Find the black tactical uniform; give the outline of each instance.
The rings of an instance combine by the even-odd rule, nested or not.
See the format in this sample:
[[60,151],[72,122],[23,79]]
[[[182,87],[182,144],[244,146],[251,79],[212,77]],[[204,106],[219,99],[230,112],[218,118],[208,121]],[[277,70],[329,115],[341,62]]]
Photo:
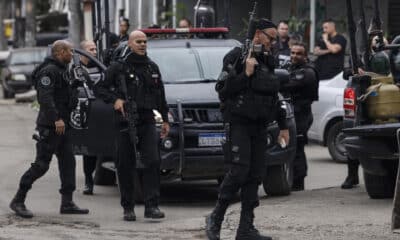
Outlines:
[[[29,169],[25,172],[20,181],[19,189],[10,206],[17,214],[23,217],[33,217],[32,213],[26,209],[24,203],[27,193],[31,188],[34,182],[48,171],[53,154],[57,155],[61,186],[60,192],[62,195],[62,203],[60,213],[79,213],[83,214],[88,213],[88,209],[80,209],[72,202],[72,194],[75,189],[75,167],[76,165],[68,132],[68,125],[72,101],[71,100],[71,91],[68,80],[66,77],[66,65],[51,57],[47,57],[44,62],[32,73],[33,79],[36,79],[35,86],[37,90],[38,101],[40,105],[40,108],[36,123],[39,135],[36,135],[36,149],[37,153],[36,158]],[[64,135],[57,135],[55,131],[55,122],[61,119],[64,121],[66,129]]]
[[[246,76],[244,66],[241,62],[241,48],[235,48],[224,57],[223,66],[223,71],[230,72],[222,87],[217,84],[216,88],[223,100],[223,107],[224,121],[229,124],[229,131],[227,131],[227,143],[224,147],[225,157],[230,163],[229,169],[221,185],[216,207],[206,221],[207,225],[206,229],[209,239],[219,239],[219,233],[226,209],[237,192],[241,189],[241,197],[242,207],[239,227],[237,231],[236,239],[247,239],[248,235],[261,239],[271,239],[259,235],[253,225],[254,213],[254,208],[259,205],[258,190],[260,184],[266,171],[265,156],[267,137],[267,124],[277,119],[280,129],[286,129],[285,114],[278,105],[279,80],[273,72],[274,58],[271,54],[269,57],[261,56],[256,58],[259,64],[250,78]],[[234,66],[234,70],[228,71]]]
[[[137,174],[142,183],[145,205],[145,217],[156,218],[162,218],[165,216],[158,208],[160,182],[159,175],[160,160],[158,147],[159,141],[159,137],[156,130],[153,109],[157,109],[161,114],[164,122],[168,122],[168,108],[165,97],[164,88],[158,66],[146,56],[141,56],[130,51],[124,59],[112,63],[111,66],[107,69],[105,81],[97,85],[97,91],[98,97],[102,98],[105,102],[114,103],[118,99],[124,99],[121,81],[126,81],[128,95],[129,97],[128,101],[135,101],[137,105],[139,119],[137,123],[138,147],[140,154],[140,161],[142,166],[138,166]],[[121,204],[124,209],[124,220],[135,220],[133,209],[134,207],[134,179],[133,175],[136,167],[135,155],[128,133],[126,120],[122,117],[121,112],[116,112],[118,133],[116,145],[117,153],[116,167],[121,195]]]
[[307,133],[313,121],[313,117],[311,107],[312,102],[318,100],[318,89],[319,85],[317,72],[311,65],[305,64],[301,64],[291,65],[289,69],[290,74],[290,78],[289,82],[282,86],[281,90],[286,93],[289,93],[294,105],[294,112],[296,124],[297,136],[297,142],[296,155],[293,164],[293,183],[292,190],[304,190],[304,179],[307,175],[307,163],[304,148],[308,141]]

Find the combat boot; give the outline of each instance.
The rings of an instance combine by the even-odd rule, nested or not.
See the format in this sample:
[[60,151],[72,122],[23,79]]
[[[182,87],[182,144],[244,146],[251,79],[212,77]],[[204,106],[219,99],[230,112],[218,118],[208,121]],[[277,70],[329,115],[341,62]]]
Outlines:
[[158,219],[165,218],[165,214],[157,207],[159,206],[145,206],[145,208],[144,217],[147,218]]
[[238,230],[237,228],[236,240],[272,240],[272,237],[266,236],[261,235],[258,230],[254,227],[253,223],[254,219],[254,207],[245,207],[245,208],[242,206],[239,225]]
[[298,179],[294,180],[292,186],[291,191],[303,191],[305,189],[304,184],[304,178],[300,179]]
[[359,163],[355,160],[350,160],[349,158],[348,163],[348,175],[345,180],[341,186],[342,189],[350,189],[359,184],[358,167]]
[[62,200],[60,209],[60,213],[63,214],[88,214],[89,212],[89,210],[88,209],[80,208],[72,201],[72,194],[63,194],[62,196]]
[[227,201],[224,201],[218,200],[215,208],[211,214],[206,217],[206,225],[205,230],[206,228],[206,234],[209,240],[220,240],[220,234],[222,222],[223,222],[225,213],[229,205]]
[[124,219],[126,221],[136,221],[136,216],[133,208],[124,208],[123,220]]
[[86,176],[85,179],[85,187],[83,191],[83,194],[86,195],[93,195],[93,184],[94,186],[93,177],[91,176]]
[[17,214],[15,215],[25,218],[31,218],[33,217],[33,213],[29,210],[26,208],[25,204],[24,204],[27,192],[19,189],[9,205],[12,210]]

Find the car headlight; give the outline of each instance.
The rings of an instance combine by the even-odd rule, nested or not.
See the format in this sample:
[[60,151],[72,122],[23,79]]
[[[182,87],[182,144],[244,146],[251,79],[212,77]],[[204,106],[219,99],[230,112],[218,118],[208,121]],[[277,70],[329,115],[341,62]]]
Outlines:
[[[160,124],[164,122],[163,121],[161,114],[156,110],[153,110],[154,116],[154,117],[156,124]],[[174,118],[172,114],[173,113],[168,112],[168,120],[170,123],[174,122]]]
[[12,80],[19,81],[26,81],[27,79],[25,75],[23,74],[12,74],[11,77]]
[[161,145],[164,150],[171,150],[174,146],[172,139],[168,138],[166,138],[161,141]]

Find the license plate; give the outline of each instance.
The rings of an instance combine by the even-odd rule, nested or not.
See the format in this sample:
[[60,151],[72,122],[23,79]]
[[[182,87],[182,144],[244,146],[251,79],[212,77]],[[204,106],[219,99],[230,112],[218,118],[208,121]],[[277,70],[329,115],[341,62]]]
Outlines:
[[198,141],[198,145],[199,147],[212,146],[221,146],[221,141],[226,138],[224,133],[200,133],[199,136]]

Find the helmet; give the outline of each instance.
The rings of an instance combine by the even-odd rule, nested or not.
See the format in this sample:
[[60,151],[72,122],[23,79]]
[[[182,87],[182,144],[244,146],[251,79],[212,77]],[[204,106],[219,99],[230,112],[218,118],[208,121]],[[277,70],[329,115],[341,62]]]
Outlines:
[[380,52],[378,52],[373,55],[372,55],[370,63],[371,71],[378,74],[384,75],[388,75],[390,72],[390,62],[389,57],[386,52],[382,51]]

